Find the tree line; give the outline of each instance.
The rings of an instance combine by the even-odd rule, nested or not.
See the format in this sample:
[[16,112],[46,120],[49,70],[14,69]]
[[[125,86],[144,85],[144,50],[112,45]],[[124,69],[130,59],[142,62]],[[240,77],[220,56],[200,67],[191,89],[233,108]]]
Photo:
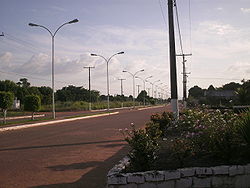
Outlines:
[[[8,80],[4,80],[0,81],[0,91],[13,93],[14,97],[19,100],[20,100],[21,104],[25,104],[24,103],[25,96],[31,95],[35,95],[40,97],[42,106],[43,105],[47,105],[52,103],[52,90],[50,87],[44,86],[39,87],[33,86],[31,86],[31,85],[27,78],[21,78],[16,84],[15,82]],[[89,94],[89,90],[81,86],[78,86],[70,85],[60,89],[55,92],[55,100],[58,101],[62,102],[73,101],[71,102],[80,101],[84,101],[89,102],[90,100]],[[136,101],[140,102],[144,102],[143,101],[145,95],[145,98],[146,102],[151,104],[155,103],[156,99],[153,98],[148,96],[147,92],[143,90],[143,92],[142,90],[138,96],[137,95]],[[100,95],[100,92],[96,90],[91,90],[91,102],[96,102],[108,100],[106,95]],[[116,95],[114,96],[110,95],[110,101],[131,101],[133,100],[133,96]]]
[[198,103],[200,104],[217,105],[250,105],[250,80],[246,80],[242,79],[241,83],[231,82],[226,84],[221,87],[216,88],[212,85],[210,85],[207,89],[203,89],[198,86],[197,85],[189,89],[189,93],[188,100],[190,104]]

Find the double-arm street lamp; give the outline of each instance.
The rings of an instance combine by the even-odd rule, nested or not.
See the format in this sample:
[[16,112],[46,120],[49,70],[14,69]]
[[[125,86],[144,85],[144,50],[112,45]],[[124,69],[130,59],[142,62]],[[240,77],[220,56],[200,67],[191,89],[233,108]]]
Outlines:
[[138,72],[142,72],[145,70],[143,69],[142,69],[138,71],[134,73],[134,74],[128,71],[124,70],[123,71],[123,72],[127,72],[128,73],[132,76],[133,80],[133,106],[135,109],[135,78],[136,74],[140,73]]
[[27,24],[30,26],[40,27],[48,31],[52,38],[52,57],[51,55],[52,59],[52,108],[53,118],[54,120],[56,116],[55,115],[55,106],[54,89],[54,39],[56,34],[59,30],[61,28],[65,25],[75,23],[79,22],[78,21],[78,19],[74,19],[74,20],[67,22],[58,27],[54,33],[53,33],[46,27],[42,25],[31,23]]
[[143,103],[145,107],[145,96],[146,98],[145,94],[146,90],[145,85],[145,81],[146,83],[147,79],[154,77],[152,76],[147,77],[144,79],[140,77],[136,76],[135,78],[141,79],[143,82],[144,86],[144,90]]
[[110,93],[109,92],[109,76],[108,65],[110,61],[113,57],[117,55],[124,54],[124,52],[122,51],[117,53],[116,53],[109,57],[108,59],[101,55],[95,54],[92,53],[91,56],[96,56],[100,57],[104,59],[107,65],[107,99],[108,107],[108,111],[110,110],[109,97]]
[[148,81],[152,86],[152,98],[154,98],[154,92],[153,88],[154,90],[154,85],[155,83],[161,81],[159,80],[155,81],[153,83]]

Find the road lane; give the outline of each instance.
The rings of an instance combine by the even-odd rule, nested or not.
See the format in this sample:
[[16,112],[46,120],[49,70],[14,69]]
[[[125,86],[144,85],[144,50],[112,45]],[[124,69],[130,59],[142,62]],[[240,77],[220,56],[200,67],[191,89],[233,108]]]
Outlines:
[[130,123],[134,123],[138,127],[142,127],[149,119],[152,113],[163,111],[166,107],[161,107],[152,109],[123,111],[116,115],[82,120],[51,125],[4,132],[0,133],[0,188],[25,187],[101,187],[105,187],[106,174],[109,169],[123,156],[127,153],[128,149],[118,129],[129,127]]

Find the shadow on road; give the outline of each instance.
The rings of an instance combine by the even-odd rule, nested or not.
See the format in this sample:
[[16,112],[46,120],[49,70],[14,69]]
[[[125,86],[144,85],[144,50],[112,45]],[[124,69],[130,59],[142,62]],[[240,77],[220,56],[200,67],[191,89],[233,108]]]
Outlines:
[[[0,149],[0,153],[2,151],[11,151],[20,150],[35,149],[48,148],[59,147],[76,146],[81,145],[98,144],[108,143],[119,142],[126,142],[123,140],[107,140],[109,141],[104,141],[88,142],[77,143],[63,144],[48,145],[40,146],[30,146],[24,147],[12,148],[8,148]],[[114,146],[99,146],[102,147],[114,147],[118,146],[118,144],[114,144]]]
[[114,165],[118,163],[118,161],[122,159],[128,152],[130,148],[126,145],[121,149],[114,155],[103,162],[92,161],[88,163],[78,163],[67,165],[62,165],[51,167],[47,167],[49,168],[56,171],[66,170],[73,169],[82,169],[84,168],[96,166],[96,168],[85,174],[78,180],[76,182],[68,183],[64,183],[47,185],[43,185],[32,187],[33,188],[105,188],[106,186],[106,176],[108,172]]

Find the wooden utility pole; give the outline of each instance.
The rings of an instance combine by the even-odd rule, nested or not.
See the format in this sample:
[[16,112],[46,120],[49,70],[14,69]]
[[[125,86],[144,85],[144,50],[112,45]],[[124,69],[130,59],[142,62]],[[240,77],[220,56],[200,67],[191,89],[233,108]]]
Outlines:
[[91,76],[91,68],[95,68],[96,67],[86,66],[83,68],[87,68],[89,72],[89,110],[91,110],[91,78],[90,80]]
[[183,102],[184,108],[186,108],[187,102],[187,74],[191,74],[189,73],[187,73],[186,70],[185,61],[186,63],[185,56],[190,56],[193,54],[179,54],[175,56],[182,56],[183,60],[182,62],[183,66],[183,74],[182,72],[183,76]]
[[125,79],[121,79],[123,78],[119,79],[117,79],[121,81],[121,97],[123,94],[123,80],[127,80]]
[[177,84],[176,65],[176,58],[175,41],[174,24],[173,13],[173,9],[174,3],[173,5],[173,0],[168,0],[168,14],[169,32],[169,41],[170,59],[170,68],[171,86],[171,104],[173,113],[176,120],[179,118],[178,101]]

